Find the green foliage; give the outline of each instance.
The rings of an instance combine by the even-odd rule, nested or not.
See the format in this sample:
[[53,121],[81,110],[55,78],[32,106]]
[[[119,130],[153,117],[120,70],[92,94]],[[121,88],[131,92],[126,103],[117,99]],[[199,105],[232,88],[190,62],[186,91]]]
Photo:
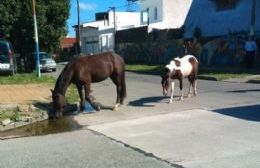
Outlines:
[[174,29],[169,29],[167,33],[167,36],[169,40],[175,39],[179,39],[183,38],[184,32],[184,26],[182,26],[182,27]]
[[[33,26],[32,5],[32,1],[10,0],[1,0],[0,7],[0,32],[8,39],[13,43],[15,51],[23,56],[34,51],[34,30]],[[36,0],[36,13],[37,17],[38,29],[39,41],[40,49],[44,51],[53,52],[58,51],[60,38],[65,35],[67,31],[66,22],[69,16],[70,0]]]
[[20,115],[19,115],[18,111],[15,111],[11,117],[10,116],[10,120],[15,121],[17,121],[18,120]]
[[75,103],[79,102],[80,98],[76,87],[75,85],[70,85],[68,88],[68,90],[66,96],[66,101],[69,103]]
[[9,109],[11,110],[0,110],[0,121],[2,121],[6,119],[9,119],[13,121],[17,121],[20,115],[17,109],[12,109],[14,110]]

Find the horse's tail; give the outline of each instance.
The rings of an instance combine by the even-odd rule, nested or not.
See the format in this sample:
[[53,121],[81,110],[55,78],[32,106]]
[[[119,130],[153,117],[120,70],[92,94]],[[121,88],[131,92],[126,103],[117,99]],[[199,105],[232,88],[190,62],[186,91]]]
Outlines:
[[123,103],[123,101],[127,96],[126,88],[125,75],[125,71],[123,71],[122,77],[121,81],[122,79],[121,84],[122,82],[122,88],[121,99],[121,103]]
[[124,100],[127,96],[126,86],[125,75],[125,62],[123,58],[119,55],[115,53],[112,54],[119,59],[116,59],[119,61],[121,65],[121,70],[123,70],[119,73],[121,73],[121,81],[120,81],[122,89],[121,88],[120,98],[120,102],[122,105]]
[[195,73],[194,71],[195,75],[195,79],[197,79],[198,71],[199,67],[199,63],[198,59],[194,56],[194,61],[195,59],[194,65],[194,69]]

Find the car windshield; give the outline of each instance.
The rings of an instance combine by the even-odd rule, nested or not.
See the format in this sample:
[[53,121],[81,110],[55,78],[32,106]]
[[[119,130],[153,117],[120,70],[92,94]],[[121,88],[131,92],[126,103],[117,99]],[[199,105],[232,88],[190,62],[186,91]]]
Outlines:
[[7,55],[8,53],[8,47],[5,43],[1,43],[0,41],[0,54],[2,55],[3,54]]
[[40,53],[40,59],[47,59],[51,58],[51,55],[46,53]]
[[0,63],[9,63],[9,59],[8,55],[0,55]]
[[0,63],[9,63],[8,48],[6,44],[5,43],[1,43],[0,41]]

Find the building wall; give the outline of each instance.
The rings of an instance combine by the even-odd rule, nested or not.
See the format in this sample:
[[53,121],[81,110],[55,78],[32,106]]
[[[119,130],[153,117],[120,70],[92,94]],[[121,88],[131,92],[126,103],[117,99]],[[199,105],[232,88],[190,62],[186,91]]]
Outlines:
[[[108,51],[113,51],[114,49],[115,42],[114,41],[114,31],[115,33],[114,24],[114,15],[113,11],[109,11],[108,16],[108,20],[92,21],[94,22],[84,23],[82,26],[81,32],[82,52],[86,54],[93,54]],[[115,12],[116,28],[116,30],[122,30],[130,28],[139,27],[140,25],[140,13],[138,12]],[[98,41],[98,44],[93,42],[95,42]]]
[[[200,28],[202,35],[207,37],[214,36],[221,36],[229,34],[229,33],[248,32],[251,18],[251,0],[239,0],[237,5],[235,8],[223,10],[217,10],[217,8],[214,1],[204,0],[193,0],[187,18],[185,22],[185,37],[189,38],[193,37],[193,32],[196,27]],[[256,32],[260,32],[260,1],[257,0],[256,9],[256,23],[255,28]]]
[[96,28],[84,27],[86,28],[81,29],[81,52],[86,54],[97,53],[99,49],[99,38],[98,29]]
[[[148,7],[149,9],[149,20],[148,31],[150,31],[153,29],[167,29],[178,28],[182,26],[183,25],[190,7],[192,0],[152,0],[154,1],[148,0],[144,0],[140,2],[142,11],[146,11]],[[155,8],[157,8],[158,18],[156,21],[154,18]]]
[[164,0],[163,2],[163,6],[164,10],[163,13],[167,27],[172,28],[179,28],[183,25],[185,21],[190,8],[190,6],[192,2],[192,0]]
[[[151,24],[161,22],[163,21],[163,7],[161,6],[163,6],[162,2],[163,4],[162,0],[152,0],[154,1],[148,0],[142,0],[144,1],[140,1],[141,7],[141,11],[144,12],[148,10],[146,9],[149,9],[148,14],[149,20],[149,24]],[[157,8],[157,19],[155,19],[155,8]]]
[[[140,13],[138,12],[116,12],[116,30],[122,30],[130,28],[139,27],[140,25]],[[109,16],[111,20],[112,23],[113,21],[113,12],[109,12]],[[113,23],[110,24],[113,26]]]

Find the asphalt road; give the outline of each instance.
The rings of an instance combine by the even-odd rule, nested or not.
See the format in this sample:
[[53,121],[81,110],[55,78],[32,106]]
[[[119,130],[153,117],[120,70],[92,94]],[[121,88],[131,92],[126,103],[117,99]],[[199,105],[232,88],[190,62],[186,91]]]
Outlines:
[[[198,80],[198,96],[190,98],[185,97],[183,101],[178,101],[179,89],[176,83],[175,93],[176,97],[172,104],[168,104],[168,97],[163,97],[159,76],[130,73],[126,73],[128,98],[118,112],[104,109],[96,113],[75,115],[74,120],[85,127],[81,130],[70,132],[43,136],[23,138],[0,141],[0,167],[87,167],[91,168],[100,167],[159,167],[212,168],[243,168],[247,167],[254,168],[260,167],[260,103],[260,84],[222,82]],[[105,105],[112,105],[115,100],[115,87],[109,79],[100,83],[91,85],[95,99]],[[188,86],[185,82],[186,94]]]

